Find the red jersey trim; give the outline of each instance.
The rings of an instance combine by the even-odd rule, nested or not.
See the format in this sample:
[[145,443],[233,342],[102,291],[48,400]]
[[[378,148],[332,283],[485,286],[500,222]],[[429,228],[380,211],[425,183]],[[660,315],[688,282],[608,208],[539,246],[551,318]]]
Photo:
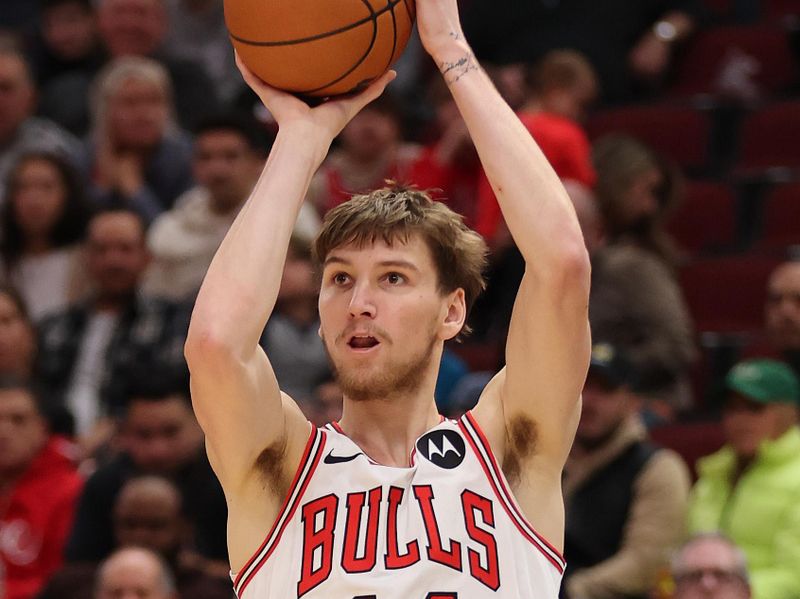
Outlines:
[[286,527],[292,518],[298,506],[323,453],[326,440],[326,433],[313,426],[301,460],[282,506],[270,531],[261,546],[243,568],[239,572],[234,581],[234,587],[237,597],[241,597],[248,584],[265,563],[277,546]]
[[467,412],[458,422],[458,424],[476,455],[499,501],[521,534],[538,549],[549,562],[563,575],[566,565],[565,560],[559,551],[538,534],[522,514],[507,486],[504,475],[498,466],[494,455],[489,444],[471,412]]

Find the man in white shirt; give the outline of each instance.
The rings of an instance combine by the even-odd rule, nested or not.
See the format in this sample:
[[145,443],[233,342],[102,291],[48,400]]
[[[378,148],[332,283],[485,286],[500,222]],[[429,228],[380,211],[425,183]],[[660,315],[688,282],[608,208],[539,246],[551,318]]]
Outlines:
[[151,363],[181,363],[180,349],[185,325],[185,309],[174,303],[148,298],[138,293],[140,280],[149,260],[145,245],[144,223],[136,213],[124,209],[99,213],[89,223],[86,247],[87,269],[94,291],[90,298],[44,320],[40,327],[40,352],[37,373],[42,382],[57,398],[61,398],[74,417],[77,435],[89,441],[99,423],[106,417],[118,414],[123,408],[126,380]]

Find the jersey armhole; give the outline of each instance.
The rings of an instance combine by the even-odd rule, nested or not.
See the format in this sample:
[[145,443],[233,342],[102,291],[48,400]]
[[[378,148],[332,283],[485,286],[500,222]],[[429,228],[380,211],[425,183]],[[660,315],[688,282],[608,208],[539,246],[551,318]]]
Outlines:
[[270,530],[263,543],[237,574],[231,573],[237,597],[241,597],[247,585],[268,559],[278,543],[287,525],[293,516],[302,498],[323,453],[328,434],[311,423],[311,431],[303,454],[292,482],[288,489],[282,505]]
[[522,513],[510,489],[504,474],[498,464],[496,458],[486,437],[470,410],[458,420],[458,424],[479,462],[498,500],[522,536],[535,546],[550,563],[555,567],[559,574],[563,574],[566,567],[566,563],[561,553],[550,544],[545,538],[538,534]]

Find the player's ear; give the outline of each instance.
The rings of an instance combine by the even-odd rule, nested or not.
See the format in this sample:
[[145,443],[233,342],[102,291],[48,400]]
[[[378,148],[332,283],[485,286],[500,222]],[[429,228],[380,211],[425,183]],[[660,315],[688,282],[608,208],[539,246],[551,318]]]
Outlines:
[[446,340],[454,338],[461,331],[464,326],[467,313],[464,290],[459,288],[447,295],[447,308],[442,325],[442,338]]

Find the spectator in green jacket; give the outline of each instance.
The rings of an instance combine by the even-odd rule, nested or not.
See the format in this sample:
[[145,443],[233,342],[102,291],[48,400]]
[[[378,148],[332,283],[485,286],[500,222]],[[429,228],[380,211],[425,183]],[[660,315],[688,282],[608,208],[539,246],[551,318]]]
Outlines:
[[698,467],[699,477],[690,498],[689,532],[722,531],[744,551],[749,564],[754,599],[788,599],[800,596],[800,430],[798,426],[798,404],[800,400],[800,383],[788,365],[772,360],[756,359],[738,363],[726,377],[728,395],[722,420],[727,442],[720,451],[701,460]]

